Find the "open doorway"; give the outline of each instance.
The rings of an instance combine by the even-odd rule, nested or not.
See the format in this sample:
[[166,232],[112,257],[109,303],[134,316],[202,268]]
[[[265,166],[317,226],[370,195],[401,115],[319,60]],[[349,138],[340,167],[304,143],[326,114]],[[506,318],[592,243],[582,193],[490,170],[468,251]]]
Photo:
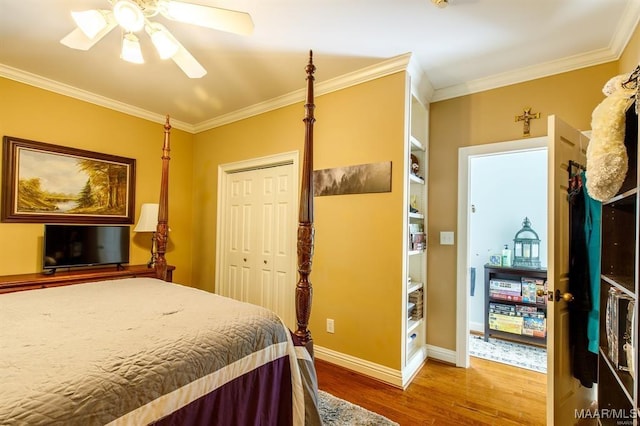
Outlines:
[[[469,236],[468,240],[470,289],[468,302],[470,335],[469,350],[471,356],[544,373],[547,367],[546,348],[546,305],[536,304],[536,286],[543,290],[546,277],[547,261],[546,244],[535,246],[535,256],[544,272],[540,274],[535,271],[526,275],[506,268],[512,266],[514,253],[515,237],[529,234],[547,243],[547,148],[511,151],[469,157]],[[494,269],[484,267],[492,261],[501,267]],[[507,284],[513,287],[493,287]]]
[[[505,245],[513,251],[513,238],[520,229],[525,216],[532,221],[543,242],[540,247],[544,246],[546,241],[547,205],[547,162],[546,155],[547,137],[543,137],[461,148],[459,152],[458,226],[457,341],[457,366],[468,368],[472,332],[482,333],[488,320],[486,313],[485,300],[484,265],[490,262],[490,257],[496,255],[500,256]],[[541,252],[540,256],[546,268],[546,252]]]

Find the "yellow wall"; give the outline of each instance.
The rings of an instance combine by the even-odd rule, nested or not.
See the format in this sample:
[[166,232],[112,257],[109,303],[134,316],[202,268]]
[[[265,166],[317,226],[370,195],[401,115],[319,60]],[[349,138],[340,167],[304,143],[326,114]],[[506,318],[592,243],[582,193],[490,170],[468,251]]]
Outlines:
[[[591,112],[603,99],[602,87],[612,77],[618,74],[631,72],[640,62],[640,28],[636,28],[619,61],[596,66],[431,104],[429,176],[429,239],[436,242],[440,230],[457,230],[457,168],[458,148],[463,147],[519,139],[522,134],[522,123],[516,123],[513,117],[522,113],[524,107],[532,107],[532,112],[541,112],[541,119],[531,121],[531,137],[546,136],[546,121],[548,115],[554,114],[580,130],[590,130]],[[429,245],[428,260],[428,343],[440,347],[455,350],[456,314],[456,246]]]
[[[163,125],[155,123],[7,79],[0,78],[0,134],[36,141],[77,148],[136,159],[136,200],[135,217],[137,221],[141,204],[145,202],[158,202],[163,134]],[[192,143],[193,135],[173,129],[170,173],[171,203],[169,218],[171,228],[167,256],[169,263],[177,266],[174,276],[175,281],[186,283],[191,282],[191,250],[190,235],[191,229]],[[41,271],[41,259],[43,224],[24,224],[0,223],[0,275],[31,273]],[[136,234],[132,232],[131,264],[144,264],[149,260],[150,234]]]
[[[392,193],[316,197],[316,240],[313,270],[314,298],[310,326],[317,345],[392,368],[400,368],[402,253],[402,182],[405,73],[399,73],[316,98],[315,169],[383,161],[393,161]],[[637,30],[620,61],[431,104],[429,172],[429,241],[438,241],[439,231],[456,230],[457,210],[457,159],[459,147],[517,139],[522,136],[522,124],[513,121],[525,106],[542,113],[542,118],[531,122],[532,137],[546,135],[546,116],[554,113],[578,129],[589,129],[591,112],[603,97],[601,87],[613,75],[634,69],[640,56],[640,37]],[[194,135],[173,129],[172,135],[168,261],[176,266],[175,281],[214,291],[218,165],[299,149],[301,156],[304,137],[303,98],[299,103]],[[136,221],[142,202],[158,202],[162,125],[26,85],[0,78],[0,134],[135,158],[137,162],[136,197]],[[456,291],[456,247],[431,244],[428,253],[428,344],[455,351]],[[42,224],[0,224],[0,275],[35,272],[41,269]],[[133,235],[131,264],[147,263],[149,247],[148,234]],[[325,333],[325,318],[334,318],[336,334]],[[315,77],[321,79],[321,67]]]
[[[392,193],[315,197],[315,251],[311,280],[314,286],[314,295],[310,326],[316,344],[343,353],[395,368],[400,368],[402,225],[402,208],[403,120],[405,73],[399,73],[316,98],[315,151],[314,169],[319,169],[384,161],[393,161]],[[301,164],[304,138],[303,99],[297,104],[198,134],[195,138],[194,155],[194,222],[201,225],[201,231],[194,236],[194,283],[207,290],[213,290],[215,278],[215,254],[218,165],[299,149]],[[335,319],[335,334],[325,333],[325,318]]]
[[619,74],[628,73],[634,70],[640,63],[640,26],[638,26],[629,41],[619,61]]
[[[431,103],[429,177],[429,239],[436,242],[440,231],[457,230],[458,149],[464,147],[518,139],[522,138],[523,123],[514,121],[514,117],[522,113],[524,107],[532,107],[532,112],[541,112],[541,119],[531,120],[531,137],[546,136],[547,116],[556,115],[577,129],[589,130],[592,111],[604,97],[601,90],[606,81],[617,73],[617,62],[597,66],[439,102]],[[429,344],[455,351],[456,325],[456,246],[429,245],[428,258],[428,326],[427,335]]]

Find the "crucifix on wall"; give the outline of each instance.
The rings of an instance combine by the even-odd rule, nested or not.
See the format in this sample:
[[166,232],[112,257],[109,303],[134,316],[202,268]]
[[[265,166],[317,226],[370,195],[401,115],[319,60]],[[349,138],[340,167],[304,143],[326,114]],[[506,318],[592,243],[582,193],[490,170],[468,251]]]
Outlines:
[[526,137],[530,136],[530,120],[535,119],[540,119],[540,113],[531,113],[531,107],[525,108],[523,114],[518,116],[517,114],[515,117],[515,122],[523,121],[523,136]]

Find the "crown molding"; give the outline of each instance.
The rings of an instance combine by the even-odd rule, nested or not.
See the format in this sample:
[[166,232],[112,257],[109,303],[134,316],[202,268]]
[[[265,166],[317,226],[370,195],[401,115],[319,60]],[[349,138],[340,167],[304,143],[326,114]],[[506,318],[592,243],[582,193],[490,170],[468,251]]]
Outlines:
[[457,85],[436,89],[432,98],[432,102],[440,101],[519,83],[571,71],[612,61],[618,60],[623,52],[640,20],[640,1],[629,2],[608,48],[604,48],[589,52],[516,70],[470,81]]
[[640,1],[636,0],[628,2],[626,9],[623,14],[621,20],[610,44],[612,50],[615,54],[617,59],[619,59],[632,36],[640,21]]
[[[326,94],[402,71],[407,70],[410,62],[411,54],[407,53],[389,59],[374,65],[325,81],[316,83],[314,89],[315,96],[318,96]],[[228,124],[244,119],[303,101],[307,90],[303,88],[292,92],[254,105],[199,123],[194,126],[195,133],[197,133]]]
[[[34,74],[2,64],[0,64],[0,77],[4,77],[9,79],[73,98],[107,108],[156,123],[164,124],[166,120],[166,116],[149,111],[87,91],[62,83]],[[171,119],[171,127],[191,133],[194,133],[194,126],[178,120]]]
[[520,83],[571,71],[612,61],[619,59],[610,49],[602,49],[597,51],[536,65],[498,74],[484,78],[473,80],[457,85],[435,90],[432,102],[440,101]]
[[414,96],[425,106],[431,102],[433,98],[435,90],[424,71],[418,63],[414,56],[412,56],[408,65],[408,71],[411,76],[411,89]]
[[[165,124],[166,116],[152,112],[80,89],[15,68],[0,64],[0,76],[33,86],[111,109],[140,118],[161,124]],[[208,120],[193,125],[176,120],[171,121],[172,127],[194,134],[270,111],[297,103],[304,99],[306,89],[300,89],[293,92]],[[315,95],[321,95],[326,94],[402,71],[407,70],[411,56],[410,52],[389,59],[368,67],[319,83],[315,84]]]
[[[412,77],[412,91],[425,105],[435,102],[528,81],[603,63],[618,60],[630,39],[640,19],[640,1],[631,1],[628,5],[609,48],[602,49],[566,58],[466,82],[461,84],[438,89],[434,89],[426,74],[412,57],[411,53],[402,54],[379,63],[323,82],[316,83],[315,95],[323,95],[406,70]],[[165,116],[83,90],[15,68],[0,64],[0,76],[117,111],[160,124],[165,124]],[[194,134],[297,103],[304,99],[306,90],[302,88],[295,91],[200,123],[192,124],[172,119],[172,127]]]

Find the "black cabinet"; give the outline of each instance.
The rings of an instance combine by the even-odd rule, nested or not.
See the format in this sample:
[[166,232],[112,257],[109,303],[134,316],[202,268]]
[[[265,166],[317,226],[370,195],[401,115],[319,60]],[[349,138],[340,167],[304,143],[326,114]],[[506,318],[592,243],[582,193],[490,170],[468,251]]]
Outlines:
[[600,418],[601,425],[620,425],[618,416],[627,416],[628,424],[639,425],[638,420],[635,415],[638,411],[640,389],[636,378],[638,362],[638,320],[637,316],[639,243],[638,188],[638,117],[635,112],[635,107],[631,106],[626,113],[625,145],[628,157],[628,173],[618,193],[609,200],[602,203],[602,217],[600,312],[598,383],[598,407],[602,413],[616,413]]
[[487,341],[490,336],[544,346],[546,342],[546,314],[547,310],[546,297],[546,289],[547,271],[543,269],[533,269],[513,267],[501,267],[489,265],[485,265],[485,327],[484,337]]

